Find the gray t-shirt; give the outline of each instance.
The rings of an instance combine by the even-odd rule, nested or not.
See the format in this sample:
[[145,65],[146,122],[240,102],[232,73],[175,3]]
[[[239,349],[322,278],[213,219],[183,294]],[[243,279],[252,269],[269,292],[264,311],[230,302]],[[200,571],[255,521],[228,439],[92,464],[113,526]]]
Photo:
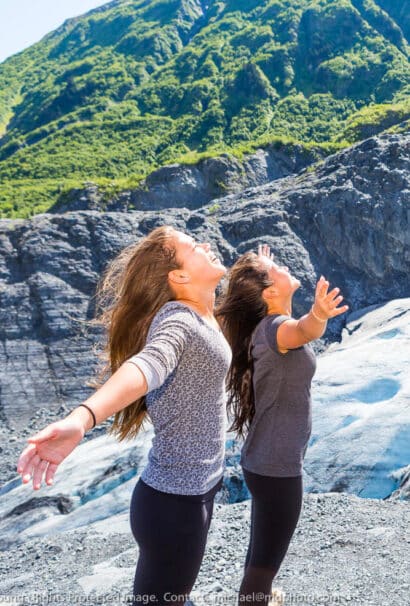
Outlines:
[[312,379],[316,369],[316,359],[313,349],[307,344],[283,354],[278,350],[276,334],[280,324],[290,317],[285,315],[273,314],[265,317],[257,326],[252,336],[252,353],[254,364],[253,385],[255,397],[255,413],[242,450],[241,463],[246,470],[262,475],[284,477],[298,476],[302,475],[303,462],[311,432],[312,417],[310,388]]
[[225,378],[231,361],[231,350],[221,331],[213,327],[191,308],[177,301],[172,301],[165,304],[154,317],[149,329],[146,345],[140,352],[126,361],[136,364],[146,377],[148,388],[146,399],[148,412],[154,427],[154,437],[148,457],[148,464],[141,474],[142,481],[154,488],[167,493],[190,495],[206,493],[217,484],[223,474],[225,449],[226,415],[226,401]]

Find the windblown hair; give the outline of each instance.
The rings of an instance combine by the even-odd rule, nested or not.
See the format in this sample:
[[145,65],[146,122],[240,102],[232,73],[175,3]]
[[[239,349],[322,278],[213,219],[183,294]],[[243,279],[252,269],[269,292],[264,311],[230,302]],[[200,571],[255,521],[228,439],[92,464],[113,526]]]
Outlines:
[[[105,361],[95,380],[88,384],[96,388],[100,387],[108,377],[118,369],[126,359],[142,350],[145,344],[149,327],[154,316],[165,303],[175,299],[175,294],[168,283],[168,272],[181,267],[176,259],[176,252],[172,240],[175,230],[169,226],[162,226],[155,229],[140,241],[125,248],[110,262],[97,287],[96,296],[98,313],[91,323],[103,326],[106,330],[107,340],[101,358]],[[143,396],[116,413],[108,432],[115,435],[119,441],[136,437],[147,416],[146,397]]]
[[240,436],[244,436],[249,427],[255,412],[255,405],[252,381],[253,373],[253,363],[251,351],[251,342],[252,334],[256,326],[267,314],[267,306],[262,297],[262,291],[273,283],[255,253],[249,252],[242,255],[232,267],[228,275],[228,287],[218,302],[216,316],[220,322],[226,338],[232,349],[232,360],[227,377],[228,401],[227,405],[228,411],[233,419],[229,431],[234,431]]

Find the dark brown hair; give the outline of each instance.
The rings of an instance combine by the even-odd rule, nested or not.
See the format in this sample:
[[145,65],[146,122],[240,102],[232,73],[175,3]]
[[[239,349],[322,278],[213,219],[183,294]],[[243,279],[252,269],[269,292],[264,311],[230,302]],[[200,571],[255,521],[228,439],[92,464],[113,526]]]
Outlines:
[[250,348],[252,333],[257,325],[267,313],[267,306],[262,297],[262,291],[274,283],[269,278],[268,273],[263,267],[255,253],[249,252],[242,255],[235,263],[229,272],[227,289],[219,300],[216,315],[220,322],[226,338],[232,349],[232,360],[227,377],[228,399],[228,410],[234,417],[229,431],[236,431],[241,437],[249,427],[255,411],[254,395],[252,386],[253,364]]
[[[107,339],[102,357],[104,361],[103,366],[95,380],[88,384],[97,388],[101,386],[106,378],[120,367],[124,361],[141,350],[145,345],[149,327],[154,316],[165,303],[176,298],[168,282],[168,272],[181,267],[176,259],[176,252],[172,239],[176,231],[171,226],[162,226],[155,229],[140,241],[125,248],[111,261],[98,284],[96,296],[99,313],[91,323],[104,326],[107,331]],[[145,395],[116,413],[108,432],[117,436],[119,440],[135,438],[147,417]]]

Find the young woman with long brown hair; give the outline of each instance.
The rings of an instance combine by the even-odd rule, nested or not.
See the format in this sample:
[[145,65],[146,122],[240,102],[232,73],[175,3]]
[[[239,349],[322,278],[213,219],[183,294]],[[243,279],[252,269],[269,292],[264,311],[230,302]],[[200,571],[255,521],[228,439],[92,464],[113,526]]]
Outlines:
[[109,431],[121,440],[134,437],[149,416],[153,424],[155,435],[148,462],[133,491],[130,512],[131,530],[139,546],[139,556],[134,579],[134,599],[136,603],[183,604],[191,591],[200,568],[213,509],[214,496],[222,484],[226,422],[225,380],[231,357],[230,349],[213,315],[216,287],[226,270],[207,243],[198,244],[191,236],[167,226],[155,229],[138,243],[127,248],[110,264],[99,290],[102,309],[99,319],[108,329],[108,364],[105,370],[112,375],[94,394],[62,420],[51,424],[28,439],[30,443],[20,455],[17,468],[24,484],[33,477],[33,489],[39,489],[44,475],[45,483],[51,484],[59,465],[81,441],[86,431],[113,415],[114,421]]
[[316,367],[315,355],[309,343],[325,333],[327,320],[346,311],[349,306],[337,307],[343,298],[336,287],[328,293],[329,282],[322,277],[317,283],[314,302],[309,312],[298,319],[292,318],[292,297],[301,284],[286,268],[276,264],[268,246],[259,247],[259,255],[249,252],[240,257],[230,271],[228,286],[216,312],[232,350],[232,361],[228,375],[228,406],[233,417],[232,429],[245,439],[241,453],[241,462],[245,480],[251,494],[251,523],[250,538],[239,596],[239,604],[266,604],[272,596],[272,582],[286,553],[300,514],[303,494],[302,465],[311,431],[311,407],[310,386]]

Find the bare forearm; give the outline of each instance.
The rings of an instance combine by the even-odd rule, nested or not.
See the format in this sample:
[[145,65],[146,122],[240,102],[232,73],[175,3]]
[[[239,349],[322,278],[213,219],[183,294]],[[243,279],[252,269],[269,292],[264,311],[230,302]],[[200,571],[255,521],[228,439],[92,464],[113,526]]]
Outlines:
[[[125,363],[93,394],[84,402],[94,413],[96,420],[96,425],[102,422],[117,412],[125,408],[134,401],[147,393],[147,386],[145,378],[143,374],[135,364]],[[79,406],[72,411],[69,416],[73,416],[80,420],[84,427],[85,432],[92,428],[93,424],[93,419],[91,413],[84,406]]]
[[313,303],[313,307],[314,315],[311,310],[298,320],[299,328],[309,341],[317,339],[321,337],[325,333],[327,326],[327,318],[319,319],[321,315],[317,313]]

